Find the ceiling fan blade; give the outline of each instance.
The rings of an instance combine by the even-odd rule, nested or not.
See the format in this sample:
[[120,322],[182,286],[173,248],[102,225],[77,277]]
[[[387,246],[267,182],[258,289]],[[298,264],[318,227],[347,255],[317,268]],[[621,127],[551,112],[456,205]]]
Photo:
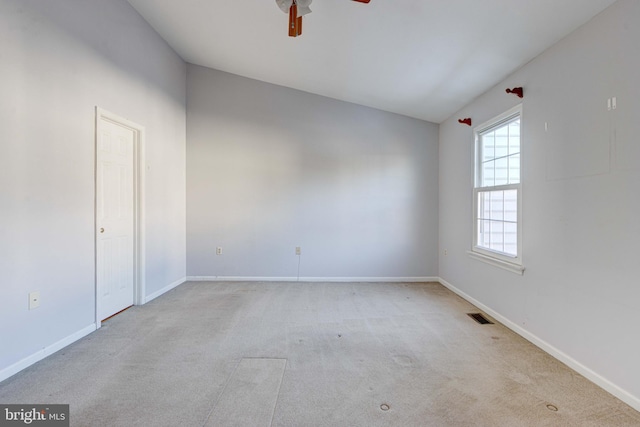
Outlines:
[[298,8],[298,16],[303,16],[307,14],[311,13],[310,4],[311,6],[312,0],[295,0],[295,2]]
[[279,8],[285,13],[289,13],[289,10],[293,3],[293,0],[276,0],[276,2]]

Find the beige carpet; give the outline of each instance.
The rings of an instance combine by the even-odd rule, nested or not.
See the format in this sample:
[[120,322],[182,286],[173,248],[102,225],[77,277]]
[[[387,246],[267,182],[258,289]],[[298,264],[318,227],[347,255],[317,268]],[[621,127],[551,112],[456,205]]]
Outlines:
[[342,283],[211,283],[187,283],[144,306],[132,308],[106,322],[101,329],[0,384],[0,403],[70,403],[72,426],[559,426],[640,426],[640,414],[501,325],[480,325],[466,315],[478,310],[438,284]]

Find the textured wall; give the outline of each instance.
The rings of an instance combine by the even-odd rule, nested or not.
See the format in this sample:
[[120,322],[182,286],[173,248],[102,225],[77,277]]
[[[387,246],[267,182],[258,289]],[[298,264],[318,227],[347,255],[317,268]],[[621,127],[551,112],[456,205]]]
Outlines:
[[[188,144],[187,153],[187,258],[188,276],[297,277],[300,263],[299,277],[420,277],[437,275],[438,125],[379,111],[196,66],[188,65],[187,109]],[[217,246],[223,247],[223,256],[214,255]],[[300,259],[295,254],[295,246],[303,248]]]

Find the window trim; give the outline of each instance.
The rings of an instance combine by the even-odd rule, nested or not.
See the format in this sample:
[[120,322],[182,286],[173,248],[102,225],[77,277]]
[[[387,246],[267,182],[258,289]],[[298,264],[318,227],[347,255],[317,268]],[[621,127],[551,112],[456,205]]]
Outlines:
[[[522,242],[523,238],[522,221],[522,169],[523,135],[522,128],[523,120],[522,103],[479,125],[474,128],[474,145],[472,199],[472,226],[471,249],[468,254],[473,258],[518,274],[523,274],[525,270],[522,259]],[[481,170],[480,165],[480,135],[486,132],[512,120],[516,116],[520,118],[520,178],[519,183],[485,187],[479,187]],[[497,191],[517,189],[517,253],[515,257],[478,246],[478,194],[487,191],[487,189]]]

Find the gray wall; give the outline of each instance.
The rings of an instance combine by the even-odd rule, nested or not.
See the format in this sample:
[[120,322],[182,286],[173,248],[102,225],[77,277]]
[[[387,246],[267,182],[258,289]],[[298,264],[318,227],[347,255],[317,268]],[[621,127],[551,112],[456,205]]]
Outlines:
[[[638,326],[640,291],[637,268],[640,231],[640,88],[637,79],[640,66],[640,1],[621,0],[442,124],[440,130],[440,277],[555,349],[557,353],[592,371],[592,377],[640,408],[640,376]],[[523,104],[523,256],[526,272],[519,276],[472,259],[465,252],[470,249],[473,148],[472,129],[457,123],[457,118],[470,117],[479,124],[517,104],[519,99],[504,92],[506,87],[522,86],[526,89]],[[607,98],[617,96],[618,110],[607,111]]]
[[[431,124],[190,65],[189,69],[124,0],[3,0],[0,4],[0,255],[0,372],[94,323],[94,109],[96,105],[146,126],[147,295],[189,276],[303,277],[440,277],[590,372],[637,407],[640,388],[639,342],[636,329],[640,290],[635,269],[640,213],[640,87],[635,80],[640,64],[640,2],[622,0],[441,125]],[[469,116],[478,124],[520,102],[504,92],[505,87],[525,86],[523,121],[524,277],[469,259],[473,149],[471,129],[458,124],[456,119]],[[34,289],[42,292],[41,308],[27,311],[27,294]],[[189,127],[188,180],[185,169],[185,108]],[[617,96],[618,110],[606,111],[606,98]],[[294,255],[294,246],[303,247],[300,259]],[[223,246],[224,255],[215,256],[215,246]]]
[[[187,154],[187,260],[188,276],[297,277],[300,262],[300,277],[414,277],[437,276],[438,125],[265,83],[197,66],[188,65],[187,112],[188,141]],[[216,246],[223,246],[223,255],[215,256]],[[303,248],[300,259],[295,254],[295,246]]]
[[[146,263],[147,293],[151,294],[184,277],[186,268],[185,249],[185,148],[186,132],[185,115],[186,65],[124,0],[1,0],[0,5],[0,249],[0,372],[29,356],[92,325],[95,317],[94,246],[94,173],[95,105],[146,126],[146,216]],[[41,307],[28,311],[28,291],[41,291]]]

